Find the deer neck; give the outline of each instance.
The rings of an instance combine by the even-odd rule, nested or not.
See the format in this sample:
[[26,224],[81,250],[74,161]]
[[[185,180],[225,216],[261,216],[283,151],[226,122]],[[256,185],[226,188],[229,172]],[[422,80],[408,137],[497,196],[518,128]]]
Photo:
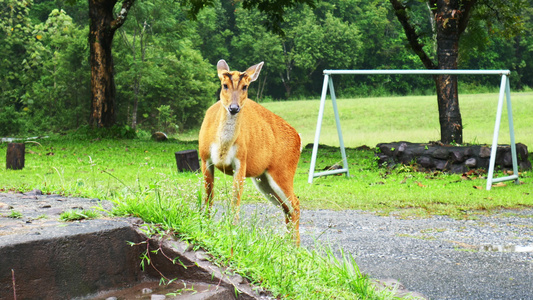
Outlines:
[[240,123],[241,112],[237,114],[233,115],[229,113],[224,109],[222,112],[222,116],[219,128],[218,135],[218,146],[220,158],[224,158],[230,151],[232,147],[237,139],[239,135],[241,122]]

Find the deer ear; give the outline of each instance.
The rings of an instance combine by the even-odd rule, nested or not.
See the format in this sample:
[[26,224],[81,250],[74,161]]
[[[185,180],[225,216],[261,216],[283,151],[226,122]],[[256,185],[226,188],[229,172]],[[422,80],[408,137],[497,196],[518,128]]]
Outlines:
[[245,72],[251,79],[250,82],[252,82],[256,80],[258,78],[263,65],[264,65],[264,62],[259,62],[261,63],[252,66],[248,68]]
[[218,61],[217,66],[218,77],[222,79],[223,75],[224,74],[230,71],[229,67],[225,60],[222,59]]

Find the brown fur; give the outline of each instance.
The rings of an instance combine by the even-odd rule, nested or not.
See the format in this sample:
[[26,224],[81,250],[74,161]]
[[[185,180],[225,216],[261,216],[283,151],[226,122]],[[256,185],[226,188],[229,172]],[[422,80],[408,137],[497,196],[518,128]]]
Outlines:
[[[285,214],[287,223],[293,231],[296,243],[299,243],[299,218],[300,214],[299,201],[293,190],[293,181],[300,155],[301,142],[300,137],[294,128],[281,118],[257,103],[249,99],[247,93],[247,86],[258,77],[262,64],[254,65],[244,72],[234,71],[230,72],[225,61],[221,60],[217,66],[222,88],[220,95],[220,100],[208,109],[201,128],[199,138],[199,148],[205,184],[206,196],[206,203],[212,206],[214,179],[214,167],[229,175],[234,175],[233,192],[233,207],[237,211],[240,204],[245,178],[252,177],[258,189],[264,193],[267,198],[281,206]],[[232,104],[235,112],[230,114]]]

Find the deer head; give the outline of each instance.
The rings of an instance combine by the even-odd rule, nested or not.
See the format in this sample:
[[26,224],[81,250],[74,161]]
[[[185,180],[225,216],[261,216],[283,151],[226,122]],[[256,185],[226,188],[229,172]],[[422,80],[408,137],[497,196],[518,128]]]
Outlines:
[[232,115],[236,115],[245,104],[245,103],[248,98],[248,88],[251,82],[255,81],[258,77],[264,63],[262,62],[248,68],[245,72],[233,71],[231,72],[228,65],[225,60],[220,60],[217,65],[218,76],[221,82],[221,86],[220,99],[225,109]]

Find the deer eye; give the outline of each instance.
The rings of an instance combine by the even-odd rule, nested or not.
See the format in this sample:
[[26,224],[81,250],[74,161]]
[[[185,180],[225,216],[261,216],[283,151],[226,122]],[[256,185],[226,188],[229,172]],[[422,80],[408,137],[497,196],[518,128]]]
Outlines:
[[228,85],[227,84],[223,84],[223,87],[226,91],[228,89]]
[[243,87],[243,91],[246,91],[248,87],[249,86],[245,85]]

